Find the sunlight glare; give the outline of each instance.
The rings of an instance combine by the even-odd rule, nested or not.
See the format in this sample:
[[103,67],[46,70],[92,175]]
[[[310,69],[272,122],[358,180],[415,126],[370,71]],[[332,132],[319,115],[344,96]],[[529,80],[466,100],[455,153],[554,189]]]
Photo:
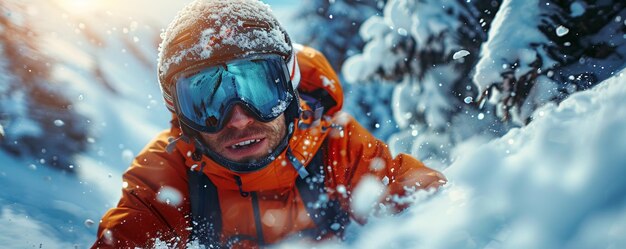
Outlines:
[[72,13],[75,14],[82,14],[86,13],[91,12],[101,7],[102,7],[102,1],[98,0],[59,0],[59,4],[64,7],[67,11]]

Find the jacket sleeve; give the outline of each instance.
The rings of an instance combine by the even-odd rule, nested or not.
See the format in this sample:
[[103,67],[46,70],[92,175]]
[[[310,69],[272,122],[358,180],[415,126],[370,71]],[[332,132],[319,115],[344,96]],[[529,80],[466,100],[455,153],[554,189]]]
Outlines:
[[342,201],[344,206],[349,206],[352,201],[351,195],[364,178],[374,179],[380,182],[384,187],[381,201],[391,207],[391,211],[397,212],[407,207],[403,204],[393,201],[394,197],[403,197],[415,190],[436,188],[443,184],[447,181],[441,173],[427,167],[420,161],[407,154],[399,154],[393,158],[387,144],[377,139],[357,122],[354,118],[344,113],[339,113],[334,119],[343,129],[335,129],[330,133],[327,162],[330,177],[329,182],[330,189],[329,193],[334,194]]
[[[122,196],[117,206],[109,210],[101,220],[97,235],[97,240],[91,248],[152,248],[156,241],[167,244],[169,248],[183,248],[189,235],[186,227],[188,227],[186,217],[189,205],[186,197],[187,189],[187,180],[183,157],[177,152],[170,154],[165,151],[167,140],[168,132],[163,132],[144,149],[135,159],[130,167],[123,175],[124,185],[122,191]],[[160,199],[159,191],[165,191]]]

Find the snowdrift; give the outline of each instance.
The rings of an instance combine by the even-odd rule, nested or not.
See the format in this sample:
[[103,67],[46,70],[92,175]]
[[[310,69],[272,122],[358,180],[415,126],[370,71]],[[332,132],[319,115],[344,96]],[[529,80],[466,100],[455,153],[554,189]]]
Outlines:
[[404,213],[394,217],[374,218],[363,227],[352,227],[348,245],[329,244],[321,248],[579,248],[626,248],[626,183],[621,179],[626,173],[626,111],[623,107],[626,102],[626,78],[623,71],[590,90],[574,94],[557,106],[552,104],[543,107],[534,112],[534,121],[526,127],[511,130],[503,137],[484,143],[475,140],[459,145],[454,152],[456,160],[444,173],[450,181],[446,187],[437,193],[417,193],[413,196],[414,206]]

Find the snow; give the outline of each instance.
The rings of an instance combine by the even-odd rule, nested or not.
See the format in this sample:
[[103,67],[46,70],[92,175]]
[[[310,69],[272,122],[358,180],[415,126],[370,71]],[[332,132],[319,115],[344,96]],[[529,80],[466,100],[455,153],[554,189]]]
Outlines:
[[33,120],[29,119],[27,114],[28,110],[28,105],[26,98],[26,94],[22,91],[16,91],[1,99],[0,100],[0,106],[6,106],[11,108],[3,108],[6,112],[1,115],[16,117],[12,121],[6,124],[6,130],[11,132],[6,134],[7,139],[14,139],[14,137],[18,137],[30,134],[38,135],[43,133],[42,129]]
[[162,203],[165,203],[172,206],[177,207],[181,204],[183,199],[182,194],[176,189],[172,187],[168,186],[162,186],[158,192],[157,193],[157,200]]
[[[291,101],[287,101],[279,100],[279,104],[273,107],[272,106],[271,116],[278,116],[284,112],[287,108]],[[294,97],[292,95],[288,93],[287,95],[287,99],[290,100]]]
[[[483,90],[492,83],[501,82],[502,78],[500,74],[500,69],[504,64],[513,65],[516,61],[518,66],[515,71],[516,78],[532,69],[529,65],[537,59],[540,55],[536,51],[528,49],[529,44],[539,44],[547,42],[547,37],[536,29],[539,19],[534,15],[540,12],[540,0],[519,1],[511,0],[504,0],[494,19],[489,34],[489,39],[483,45],[481,50],[482,56],[477,65],[473,79]],[[544,57],[544,67],[550,68],[550,60]],[[514,36],[516,39],[509,39]],[[522,36],[515,34],[525,34]]]
[[455,60],[460,59],[470,54],[470,52],[466,50],[462,50],[455,52],[453,55],[453,59]]
[[570,6],[570,15],[573,17],[577,17],[583,15],[585,12],[585,3],[580,1],[575,1],[577,2],[573,2]]
[[[83,20],[67,15],[51,1],[40,1],[28,7],[32,10],[35,29],[42,41],[40,49],[57,62],[51,70],[51,78],[69,88],[67,94],[74,103],[73,107],[87,118],[82,121],[90,125],[89,149],[76,158],[76,164],[66,166],[76,171],[75,175],[63,173],[45,166],[40,159],[21,158],[16,159],[0,150],[0,188],[6,190],[0,193],[0,244],[14,248],[87,248],[94,242],[98,222],[106,210],[116,205],[121,193],[121,175],[132,159],[132,151],[138,151],[159,131],[168,126],[169,114],[163,106],[155,76],[156,47],[152,41],[158,36],[158,28],[149,26],[147,21],[139,22],[135,25],[125,17],[99,13],[93,15],[92,19]],[[55,126],[67,125],[63,118],[49,121]],[[19,125],[23,132],[39,132],[27,129],[28,125]],[[142,37],[138,42],[127,43],[133,36]],[[16,106],[15,112],[21,111],[20,106]],[[149,67],[145,66],[145,60],[149,60]],[[126,34],[123,27],[128,27]]]
[[381,158],[373,158],[370,164],[370,169],[375,170],[373,171],[378,171],[382,170],[386,167],[385,162],[385,160]]
[[[486,40],[486,21],[482,19],[480,12],[493,13],[489,8],[481,9],[474,2],[468,3],[464,1],[418,1],[394,0],[385,5],[384,16],[373,16],[361,26],[361,34],[366,42],[363,52],[348,58],[341,72],[346,80],[351,83],[370,83],[374,84],[391,83],[394,87],[391,102],[393,116],[399,130],[409,130],[395,133],[387,140],[394,153],[404,152],[415,155],[435,168],[448,166],[449,162],[447,149],[452,147],[456,142],[472,136],[500,132],[497,122],[488,106],[483,112],[482,119],[475,118],[479,113],[475,104],[463,104],[464,98],[470,97],[475,98],[478,91],[468,77],[479,56],[479,42]],[[400,29],[407,31],[406,35]]]
[[[450,182],[441,191],[416,193],[404,201],[416,202],[411,208],[397,216],[370,217],[366,226],[348,226],[347,242],[315,245],[322,248],[626,248],[626,183],[621,179],[626,173],[626,110],[626,76],[621,72],[592,89],[572,95],[559,105],[551,104],[527,113],[533,120],[528,126],[512,130],[499,139],[489,140],[479,136],[449,149],[453,162],[442,166]],[[119,200],[120,189],[128,185],[121,181],[121,175],[136,154],[160,130],[169,126],[169,114],[163,106],[155,76],[157,55],[154,40],[161,25],[138,18],[131,20],[116,14],[96,14],[90,19],[73,19],[45,1],[31,8],[43,30],[44,50],[60,63],[52,72],[55,79],[71,86],[75,108],[87,116],[92,129],[88,150],[77,158],[75,177],[43,166],[38,159],[16,158],[0,150],[0,190],[0,215],[0,245],[16,248],[87,248],[93,243],[99,218]],[[438,84],[421,87],[404,81],[398,85],[391,106],[399,126],[407,129],[393,136],[388,144],[393,151],[408,151],[417,157],[438,140],[446,147],[442,134],[418,139],[424,132],[423,127],[412,127],[414,109],[434,105],[447,106],[447,102],[436,91]],[[404,59],[387,55],[377,43],[387,46],[396,38],[408,35],[420,38],[421,29],[441,29],[439,25],[417,22],[399,14],[395,17],[375,18],[363,32],[375,41],[366,47],[366,53],[342,71],[347,79],[358,80],[372,68],[362,63],[383,63]],[[544,41],[542,36],[527,30],[535,19],[521,21],[504,11],[499,13],[492,29],[503,39],[513,31],[528,34],[525,40],[491,40],[486,45],[475,78],[487,83],[500,80],[501,60],[529,42]],[[354,191],[352,208],[365,217],[374,209],[380,192],[389,180],[366,179]],[[159,195],[161,201],[177,206],[182,195],[163,186]],[[540,80],[530,94],[541,100],[554,82]],[[527,11],[535,11],[534,1],[505,1],[504,10],[513,5],[529,5]],[[582,1],[571,4],[571,15],[583,15],[586,7]],[[532,51],[516,52],[522,61],[530,61],[538,55]],[[395,1],[393,6],[401,13],[410,1]],[[472,120],[489,123],[489,116],[478,112]],[[106,86],[93,73],[97,67],[110,85]],[[285,248],[310,248],[309,244],[285,244]],[[370,166],[374,170],[381,170],[385,165],[374,160]],[[434,112],[426,118],[432,123],[442,122]],[[433,73],[445,75],[454,69],[443,68]],[[446,83],[444,78],[426,78],[427,81]],[[339,186],[338,193],[348,195],[345,186]],[[449,47],[450,52],[461,52],[462,47]],[[610,41],[619,44],[622,37],[612,37]],[[100,42],[94,42],[88,32],[95,34]],[[2,124],[0,134],[11,126]],[[23,124],[24,132],[35,132]],[[151,12],[137,7],[136,12]],[[474,98],[466,100],[465,104],[474,103]],[[393,38],[376,37],[379,33]],[[111,21],[112,16],[125,21]],[[64,120],[58,119],[53,124],[61,124]],[[168,248],[164,243],[156,248]],[[279,217],[272,214],[270,221]]]
[[[362,55],[355,55],[346,60],[342,72],[347,82],[351,83],[365,80],[369,76],[374,73],[378,64],[393,61],[393,55],[385,53],[386,44],[385,35],[391,31],[389,26],[382,17],[373,17],[365,21],[360,29],[360,33],[364,40],[370,41],[365,47]],[[391,63],[381,64],[380,66],[386,69]],[[382,61],[380,60],[376,60],[373,58],[389,58],[389,60]],[[385,65],[389,65],[386,68]]]
[[64,125],[64,122],[62,120],[56,119],[58,120],[54,120],[54,125],[59,127]]
[[[94,241],[99,220],[108,209],[115,206],[121,195],[121,189],[128,184],[121,181],[121,175],[131,162],[138,151],[161,130],[169,127],[170,114],[164,106],[156,78],[157,49],[155,44],[160,30],[174,16],[165,14],[183,7],[184,3],[170,2],[156,5],[149,1],[134,1],[123,3],[128,9],[113,6],[106,11],[89,12],[89,18],[78,15],[65,8],[59,1],[27,1],[29,12],[40,35],[42,51],[59,63],[52,69],[52,79],[70,86],[68,94],[74,102],[74,108],[87,117],[90,125],[89,149],[77,158],[77,164],[67,166],[77,171],[75,175],[65,174],[40,164],[40,159],[15,158],[0,149],[0,189],[9,191],[0,191],[0,245],[12,248],[89,248]],[[172,204],[180,203],[180,195],[164,189],[162,193],[163,200]],[[24,133],[40,132],[30,129],[27,123],[18,126]],[[10,74],[1,73],[0,82],[9,81]],[[51,120],[53,126],[65,123],[62,119]],[[0,67],[3,73],[6,61],[0,58]],[[26,110],[17,105],[13,110],[18,113]],[[4,123],[0,127],[7,129],[14,129]],[[103,77],[109,85],[101,85]],[[138,7],[129,13],[131,6]],[[95,74],[96,70],[100,70],[100,75]],[[21,15],[11,15],[17,19]]]
[[[217,0],[195,0],[182,9],[161,36],[165,38],[160,45],[159,64],[159,71],[164,75],[172,64],[177,64],[187,57],[196,57],[200,59],[210,58],[214,51],[221,49],[224,44],[238,47],[244,50],[260,47],[272,47],[284,52],[290,51],[291,46],[286,40],[284,35],[277,25],[272,25],[270,30],[255,30],[251,33],[239,33],[229,32],[244,24],[240,20],[262,20],[269,22],[274,19],[269,5],[257,0],[238,0],[226,2]],[[202,31],[199,40],[188,47],[182,47],[181,51],[177,51],[169,58],[164,58],[165,44],[174,44],[175,39],[180,39],[180,34],[188,31],[192,25],[196,25],[202,23],[208,26]],[[221,39],[221,43],[213,44],[215,38]],[[213,26],[220,27],[220,30],[214,30]],[[208,17],[203,13],[211,13]]]
[[557,36],[561,37],[567,35],[565,34],[569,33],[569,29],[561,25],[557,27],[556,32]]
[[366,177],[368,176],[362,178],[354,191],[352,195],[351,207],[355,214],[360,217],[366,217],[370,215],[375,209],[377,203],[384,193],[384,186],[381,181],[374,177]]
[[71,243],[65,242],[51,234],[48,231],[53,229],[48,225],[37,221],[22,212],[17,211],[7,208],[3,208],[0,212],[0,234],[0,239],[3,245],[9,245],[13,248],[38,248],[42,247],[55,249],[72,248],[76,247]]
[[[548,105],[536,111],[534,121],[526,127],[512,130],[502,137],[488,142],[470,141],[455,147],[454,156],[458,158],[444,172],[450,183],[437,193],[421,192],[412,196],[414,204],[409,210],[397,216],[373,218],[363,227],[352,225],[348,230],[353,237],[345,244],[329,243],[316,248],[540,248],[622,248],[626,246],[626,237],[622,236],[626,228],[626,183],[621,179],[626,172],[626,128],[626,111],[622,108],[626,101],[626,77],[623,72],[591,90],[574,94],[559,105]],[[366,182],[354,192],[369,190],[374,183]],[[283,248],[306,248],[311,245],[300,245],[288,244]],[[368,202],[361,207],[370,207]]]
[[[115,204],[114,198],[119,198],[118,190],[110,190],[116,180],[110,179],[104,181],[107,191],[98,191],[94,178],[85,177],[80,181],[44,166],[37,167],[34,163],[29,166],[21,160],[14,159],[0,150],[0,160],[4,166],[0,168],[0,188],[11,191],[0,193],[0,241],[4,245],[9,245],[13,248],[26,248],[43,246],[43,248],[74,248],[74,243],[81,248],[86,248],[93,239],[96,227],[87,228],[83,224],[85,219],[99,220],[102,213],[105,209]],[[107,171],[96,164],[84,164],[80,163],[79,174],[88,174],[87,170],[95,174],[99,170]],[[118,180],[120,175],[116,175]]]

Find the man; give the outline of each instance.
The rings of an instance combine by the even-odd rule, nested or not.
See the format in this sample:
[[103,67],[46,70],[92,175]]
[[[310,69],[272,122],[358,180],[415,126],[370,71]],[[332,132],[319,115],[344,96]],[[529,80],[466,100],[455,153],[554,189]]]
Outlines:
[[372,136],[352,118],[340,113],[343,97],[338,78],[324,57],[313,49],[293,45],[267,5],[255,0],[197,0],[181,11],[165,32],[159,55],[159,80],[167,107],[173,113],[172,128],[160,134],[138,155],[124,176],[123,195],[117,207],[109,210],[101,221],[94,248],[150,248],[156,245],[181,248],[203,244],[208,248],[257,247],[276,243],[288,238],[305,238],[316,240],[340,237],[350,219],[362,221],[368,213],[352,211],[351,194],[363,182],[377,182],[385,188],[380,199],[390,210],[399,211],[404,207],[393,202],[392,197],[407,195],[407,189],[435,188],[446,182],[444,177],[410,156],[401,154],[393,159],[386,145]]

